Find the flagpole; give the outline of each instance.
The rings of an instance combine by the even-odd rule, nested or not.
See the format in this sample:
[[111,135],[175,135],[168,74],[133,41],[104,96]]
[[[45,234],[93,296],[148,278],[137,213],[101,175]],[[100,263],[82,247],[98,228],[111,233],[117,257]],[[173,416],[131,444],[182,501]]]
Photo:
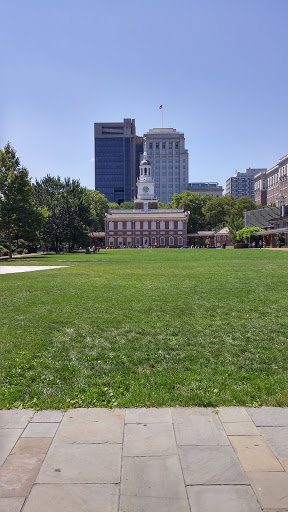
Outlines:
[[163,110],[164,110],[162,105],[162,129],[163,127]]

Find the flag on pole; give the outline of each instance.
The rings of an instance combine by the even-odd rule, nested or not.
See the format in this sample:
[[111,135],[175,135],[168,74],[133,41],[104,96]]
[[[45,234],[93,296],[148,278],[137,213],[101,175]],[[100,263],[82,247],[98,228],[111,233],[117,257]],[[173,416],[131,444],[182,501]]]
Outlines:
[[161,104],[158,108],[160,111],[162,109],[162,105]]

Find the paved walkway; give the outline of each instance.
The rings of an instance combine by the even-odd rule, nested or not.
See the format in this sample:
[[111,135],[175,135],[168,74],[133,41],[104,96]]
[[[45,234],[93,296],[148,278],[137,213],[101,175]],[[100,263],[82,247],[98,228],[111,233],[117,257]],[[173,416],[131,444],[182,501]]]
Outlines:
[[288,511],[288,408],[268,408],[250,409],[231,407],[215,409],[191,408],[135,409],[73,409],[64,414],[60,411],[0,410],[0,512],[189,512],[278,512]]

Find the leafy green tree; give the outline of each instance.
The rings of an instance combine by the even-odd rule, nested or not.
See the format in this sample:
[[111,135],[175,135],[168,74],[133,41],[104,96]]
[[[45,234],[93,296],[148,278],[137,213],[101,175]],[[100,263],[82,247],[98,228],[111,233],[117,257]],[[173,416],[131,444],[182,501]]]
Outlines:
[[120,209],[120,205],[118,203],[114,202],[110,202],[109,204],[108,202],[108,208],[111,209]]
[[134,209],[134,202],[132,201],[128,202],[130,201],[125,201],[120,204],[120,209]]
[[88,233],[92,219],[91,208],[91,197],[87,194],[87,190],[81,186],[79,181],[66,178],[62,182],[59,176],[56,178],[48,175],[39,181],[36,179],[35,190],[35,195],[40,205],[46,208],[49,213],[47,221],[43,229],[42,236],[45,242],[56,246],[56,249],[61,244],[66,242],[70,244],[82,242]]
[[173,194],[173,201],[169,204],[173,208],[185,208],[185,210],[191,212],[188,221],[188,232],[195,232],[206,229],[206,222],[205,217],[203,213],[203,206],[210,201],[211,196],[207,197],[207,193],[204,197],[199,194],[186,190],[179,194]]
[[255,240],[255,232],[264,231],[264,230],[258,227],[246,227],[238,231],[237,236],[237,240],[240,242],[251,242],[254,238]]
[[86,190],[87,198],[90,203],[91,213],[91,222],[95,232],[97,231],[100,232],[104,231],[104,221],[106,209],[108,208],[108,201],[105,195],[96,190]]
[[20,165],[20,161],[16,154],[15,149],[8,143],[4,148],[4,150],[0,150],[0,230],[6,240],[8,245],[10,258],[12,258],[12,241],[16,238],[23,238],[29,241],[29,239],[36,238],[36,233],[42,226],[47,216],[46,210],[38,207],[34,199],[33,190],[27,169]]

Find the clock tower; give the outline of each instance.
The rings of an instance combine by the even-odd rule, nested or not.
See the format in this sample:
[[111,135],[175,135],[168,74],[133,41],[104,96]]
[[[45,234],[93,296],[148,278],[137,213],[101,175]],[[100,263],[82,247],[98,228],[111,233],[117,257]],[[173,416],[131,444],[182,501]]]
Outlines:
[[153,209],[157,208],[158,201],[155,197],[155,183],[153,178],[151,174],[151,164],[147,157],[146,144],[146,139],[144,139],[144,148],[143,159],[140,163],[140,170],[139,177],[136,182],[137,190],[137,199],[135,199],[134,204],[136,209]]

